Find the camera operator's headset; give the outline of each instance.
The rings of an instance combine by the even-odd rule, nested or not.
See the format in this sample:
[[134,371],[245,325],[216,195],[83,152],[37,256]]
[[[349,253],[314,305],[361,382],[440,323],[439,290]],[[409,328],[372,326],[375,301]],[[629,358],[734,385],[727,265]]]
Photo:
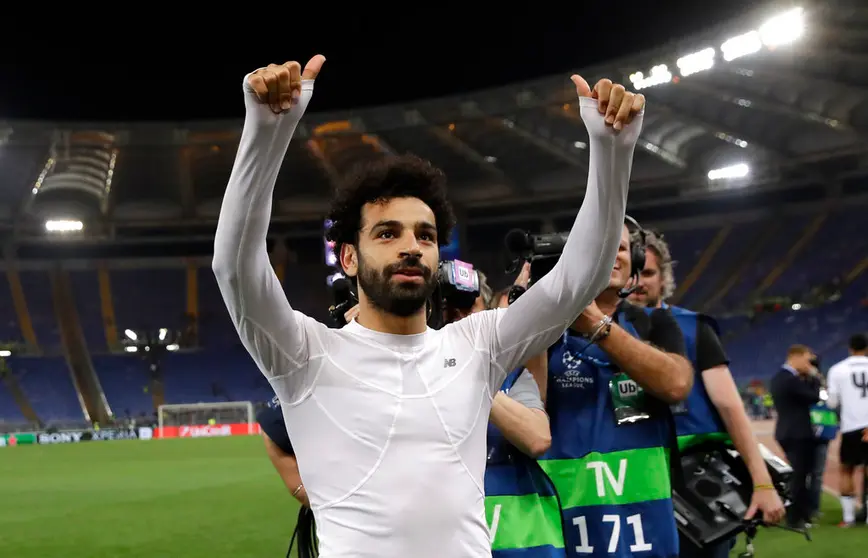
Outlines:
[[[625,222],[631,235],[630,243],[631,277],[633,281],[632,285],[628,288],[623,289],[618,293],[623,298],[627,297],[638,289],[639,278],[641,273],[645,269],[646,259],[647,231],[632,217],[625,214]],[[634,242],[632,236],[634,232],[638,237],[638,242]]]

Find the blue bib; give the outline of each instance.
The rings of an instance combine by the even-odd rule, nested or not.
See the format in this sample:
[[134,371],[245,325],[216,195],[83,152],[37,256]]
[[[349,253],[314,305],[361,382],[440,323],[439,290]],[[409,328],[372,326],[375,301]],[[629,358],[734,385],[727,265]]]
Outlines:
[[[700,319],[705,319],[718,332],[717,324],[713,319],[676,306],[667,306],[683,333],[687,352],[686,356],[693,366],[697,376],[692,389],[686,400],[674,406],[673,411],[679,443],[682,449],[709,439],[720,439],[728,442],[729,438],[722,420],[705,387],[697,361],[697,335]],[[649,308],[645,310],[650,315],[655,309]]]
[[[522,453],[507,440],[499,429],[489,422],[487,436],[488,455],[484,480],[486,516],[492,539],[492,554],[494,558],[565,558],[560,509],[553,486],[543,471],[535,461]],[[513,371],[506,379],[500,390],[507,394],[524,370],[523,366]]]
[[[678,554],[678,542],[671,493],[668,447],[671,438],[669,418],[655,413],[649,419],[617,427],[609,382],[619,371],[604,351],[582,339],[566,333],[550,352],[547,408],[552,424],[552,447],[539,462],[557,489],[563,511],[567,554],[574,556],[675,558]],[[619,315],[619,324],[637,338],[635,328]]]
[[828,442],[835,438],[840,428],[837,413],[821,401],[812,407],[811,412],[811,421],[815,436],[819,441]]

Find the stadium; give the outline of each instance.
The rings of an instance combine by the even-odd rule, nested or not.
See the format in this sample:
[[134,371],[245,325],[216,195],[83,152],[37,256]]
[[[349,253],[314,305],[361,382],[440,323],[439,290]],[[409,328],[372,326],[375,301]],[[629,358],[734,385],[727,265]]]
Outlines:
[[[241,132],[240,120],[167,122],[56,122],[0,119],[0,232],[5,250],[0,283],[0,475],[5,480],[0,509],[0,555],[12,557],[276,556],[285,554],[298,509],[265,457],[254,412],[275,394],[241,344],[217,288],[211,264],[217,218]],[[796,342],[811,346],[825,369],[846,357],[848,336],[868,328],[868,7],[857,0],[765,6],[683,38],[661,36],[658,47],[578,70],[589,80],[616,78],[647,97],[648,108],[634,161],[627,213],[664,235],[676,260],[674,303],[716,316],[733,373],[750,407]],[[564,70],[561,74],[479,91],[344,111],[309,111],[299,125],[277,182],[268,247],[274,270],[295,309],[326,322],[333,280],[341,275],[332,245],[323,238],[330,191],[355,163],[412,152],[444,170],[458,214],[458,232],[442,255],[474,263],[499,289],[513,283],[504,266],[504,237],[515,228],[542,234],[569,230],[582,199],[589,140]],[[832,448],[826,470],[827,495],[811,542],[773,528],[761,533],[756,543],[760,556],[855,556],[865,529],[836,530],[842,512],[835,498],[837,454]],[[757,410],[756,434],[774,449],[773,421]]]

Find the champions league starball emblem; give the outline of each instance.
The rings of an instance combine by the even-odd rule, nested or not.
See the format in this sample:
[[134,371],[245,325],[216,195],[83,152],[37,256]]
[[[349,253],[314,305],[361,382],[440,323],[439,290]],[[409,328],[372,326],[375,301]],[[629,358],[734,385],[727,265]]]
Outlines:
[[574,370],[580,367],[582,363],[582,359],[567,350],[565,350],[562,357],[562,362],[566,369],[570,370]]

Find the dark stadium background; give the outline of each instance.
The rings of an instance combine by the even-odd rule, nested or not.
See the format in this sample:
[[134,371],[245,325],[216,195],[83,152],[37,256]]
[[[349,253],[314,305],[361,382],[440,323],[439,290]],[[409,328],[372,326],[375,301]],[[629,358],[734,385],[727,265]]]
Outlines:
[[[388,10],[324,6],[179,6],[131,5],[54,8],[32,16],[15,13],[0,40],[0,237],[4,251],[0,281],[0,446],[0,556],[278,556],[285,548],[296,511],[253,436],[145,441],[136,439],[160,403],[262,401],[271,395],[228,322],[209,267],[216,217],[243,118],[241,78],[255,67],[322,52],[328,59],[278,184],[269,247],[289,300],[321,320],[330,301],[322,235],[324,207],[337,175],[358,160],[411,150],[445,168],[459,212],[458,250],[502,287],[512,279],[503,271],[502,238],[509,229],[566,230],[581,201],[587,154],[568,76],[573,72],[629,83],[630,74],[665,62],[676,79],[644,89],[649,111],[635,159],[629,212],[646,225],[663,230],[676,255],[677,302],[718,316],[735,376],[751,409],[791,343],[807,343],[820,353],[824,369],[843,356],[847,335],[868,328],[868,49],[868,7],[858,0],[761,3],[724,0],[713,2],[589,2],[569,4],[404,4]],[[675,59],[756,27],[766,18],[797,5],[806,8],[806,34],[793,44],[765,50],[681,79]],[[759,555],[854,556],[862,531],[839,532],[840,508],[829,497],[812,546],[779,532],[762,534]],[[221,423],[242,420],[236,410],[197,415],[203,436],[221,434]],[[45,222],[62,217],[83,220],[84,232],[47,234]],[[710,180],[707,171],[742,163],[751,169],[745,178]],[[94,172],[113,179],[102,195],[80,189]],[[758,419],[755,431],[769,445],[773,422]],[[830,459],[826,486],[834,491],[836,462]],[[69,164],[83,153],[95,166]]]

